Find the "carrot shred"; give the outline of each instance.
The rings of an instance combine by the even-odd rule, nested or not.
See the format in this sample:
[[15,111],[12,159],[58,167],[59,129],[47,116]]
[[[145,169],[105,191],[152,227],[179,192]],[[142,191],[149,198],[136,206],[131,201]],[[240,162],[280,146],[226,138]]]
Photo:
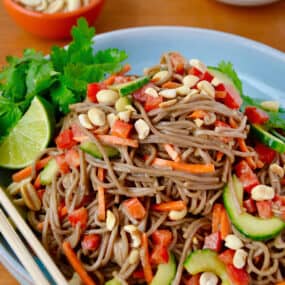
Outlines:
[[129,64],[125,64],[120,71],[115,74],[118,75],[123,75],[131,70],[131,65]]
[[220,222],[221,226],[220,233],[221,231],[221,238],[224,240],[228,234],[229,235],[231,232],[231,224],[226,211],[224,207],[221,212],[221,218]]
[[203,119],[207,114],[208,113],[202,110],[197,110],[195,111],[189,115],[189,118],[191,118],[198,119],[196,118]]
[[163,167],[167,167],[176,170],[184,171],[186,172],[199,174],[200,173],[211,173],[215,171],[215,168],[213,164],[190,164],[181,162],[177,162],[169,160],[167,160],[159,158],[155,158],[152,163],[153,166]]
[[164,202],[157,204],[153,204],[151,207],[152,210],[161,212],[165,212],[173,210],[178,211],[184,210],[186,207],[186,206],[185,202],[181,200],[179,200],[175,201]]
[[43,228],[44,223],[43,222],[39,222],[36,227],[37,227],[37,228],[40,232],[44,229]]
[[264,163],[260,160],[258,159],[256,163],[256,167],[259,168],[263,168],[264,167]]
[[67,258],[69,262],[73,268],[78,274],[85,285],[96,285],[95,281],[90,277],[84,268],[82,264],[79,259],[78,259],[76,254],[68,241],[64,241],[62,247],[63,247],[63,251]]
[[108,85],[113,85],[115,81],[116,77],[116,75],[112,75],[110,76],[103,81],[103,84]]
[[220,162],[222,159],[224,155],[224,153],[219,151],[216,153],[216,158],[217,162]]
[[181,86],[182,85],[176,82],[170,81],[165,82],[162,86],[162,88],[169,89],[173,89],[177,88]]
[[141,261],[143,269],[145,279],[149,285],[151,282],[153,278],[152,268],[151,268],[149,252],[148,243],[148,239],[146,233],[143,233],[142,236],[142,248],[143,252],[141,255]]
[[113,145],[128,146],[136,148],[138,147],[138,140],[133,139],[121,138],[116,136],[108,135],[97,135],[98,139],[104,144],[109,145]]
[[[12,179],[14,182],[18,182],[22,180],[31,176],[32,172],[32,166],[29,166],[19,171],[12,175]],[[42,169],[49,161],[53,157],[49,156],[47,157],[46,157],[36,163],[36,169],[37,171]]]
[[214,233],[219,231],[220,222],[221,218],[221,213],[223,208],[222,204],[216,203],[213,208],[212,217],[212,232]]
[[285,285],[285,280],[277,283],[275,284],[277,285]]
[[171,144],[164,144],[164,147],[166,151],[170,157],[170,158],[176,162],[179,162],[181,159],[179,154],[174,148]]
[[41,188],[41,180],[40,175],[39,173],[34,182],[34,188],[37,189]]
[[[98,186],[98,219],[101,221],[105,221],[106,217],[105,199],[105,190],[102,186]],[[103,168],[99,168],[98,171],[98,177],[101,182],[105,181],[104,180],[104,170]]]
[[227,96],[227,92],[225,91],[216,91],[215,94],[215,98],[218,99],[223,99]]

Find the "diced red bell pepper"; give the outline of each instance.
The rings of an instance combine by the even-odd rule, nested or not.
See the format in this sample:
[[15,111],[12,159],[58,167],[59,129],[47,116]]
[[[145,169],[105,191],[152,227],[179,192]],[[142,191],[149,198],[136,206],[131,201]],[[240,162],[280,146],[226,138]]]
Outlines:
[[85,234],[81,243],[83,249],[87,250],[94,251],[99,247],[101,240],[101,239],[100,235],[96,234],[87,234],[86,236]]
[[150,259],[152,264],[156,265],[163,264],[167,263],[169,260],[169,255],[167,247],[160,245],[156,245],[153,250],[151,254],[151,255]]
[[128,138],[133,127],[133,125],[125,122],[121,120],[117,119],[112,126],[111,131],[111,133],[112,135],[124,138]]
[[256,204],[257,210],[259,217],[264,218],[264,219],[271,218],[273,216],[272,207],[272,202],[267,200],[265,201],[257,201]]
[[232,127],[228,124],[222,121],[218,120],[216,120],[215,123],[215,127],[225,127],[230,128]]
[[228,249],[224,251],[220,254],[219,253],[219,258],[223,263],[227,265],[228,264],[232,264],[233,262],[233,256],[234,258],[235,251],[231,249]]
[[82,229],[85,229],[87,225],[88,217],[88,213],[86,208],[85,207],[81,207],[81,208],[75,210],[71,213],[69,214],[68,219],[71,225],[74,227],[78,224],[76,223],[80,223]]
[[276,151],[263,144],[258,142],[255,146],[255,151],[257,152],[259,159],[263,162],[267,164],[271,164],[274,159],[276,156]]
[[99,102],[97,100],[97,93],[101,90],[107,87],[102,83],[91,83],[87,85],[87,97],[91,102],[95,103]]
[[213,80],[214,76],[213,76],[207,71],[205,72],[204,73],[200,79],[201,80],[205,80],[209,82],[211,82]]
[[139,269],[135,271],[134,271],[132,275],[133,278],[138,279],[145,279],[145,277],[143,269]]
[[219,84],[216,88],[217,91],[226,91],[226,97],[220,100],[221,101],[227,106],[232,109],[239,109],[242,104],[242,100],[240,95],[236,89],[231,85],[223,84]]
[[123,206],[128,213],[134,218],[140,220],[144,218],[146,214],[146,211],[144,207],[140,201],[139,202],[138,198],[132,198],[128,199],[123,202]]
[[249,199],[243,201],[243,205],[244,207],[247,211],[247,212],[252,214],[256,212],[257,210],[255,202],[253,199],[249,198]]
[[72,130],[68,129],[67,129],[63,131],[56,137],[55,142],[56,144],[59,149],[69,149],[73,147],[73,146],[77,144],[78,143],[74,140],[73,139],[73,134]]
[[58,166],[61,173],[65,174],[69,172],[70,170],[69,166],[65,159],[65,155],[63,154],[61,155],[57,155],[55,158],[56,161]]
[[58,215],[60,219],[63,219],[68,213],[67,209],[64,202],[62,201],[61,201],[58,206]]
[[197,274],[190,277],[190,278],[184,281],[184,285],[199,285],[200,283],[200,274]]
[[165,247],[168,247],[171,243],[173,236],[172,237],[172,232],[168,230],[164,229],[161,229],[154,231],[151,236],[154,244],[159,245],[161,245]]
[[146,99],[146,101],[144,105],[144,110],[145,108],[146,112],[152,111],[151,110],[159,108],[160,103],[164,102],[163,101],[163,97],[161,96],[156,97],[150,96],[148,95]]
[[194,67],[191,67],[188,72],[189,75],[193,75],[198,77],[201,78],[203,76],[203,72],[202,72],[198,69]]
[[235,170],[236,174],[243,186],[244,190],[250,193],[252,188],[260,183],[256,175],[245,160],[241,160],[235,167]]
[[44,189],[39,189],[40,190],[37,190],[38,197],[39,197],[41,201],[43,199],[43,195],[44,195],[46,190]]
[[248,118],[249,122],[253,124],[263,124],[269,120],[269,118],[268,114],[264,111],[253,106],[249,106],[245,108],[245,114]]
[[71,149],[67,151],[65,155],[65,159],[67,163],[70,167],[76,168],[80,166],[80,156],[78,151],[74,149]]
[[170,60],[173,67],[176,73],[178,73],[182,75],[184,74],[185,59],[184,58],[180,53],[176,52],[171,52],[170,55]]
[[150,96],[146,94],[145,91],[148,88],[152,88],[156,86],[152,83],[149,83],[147,84],[141,88],[136,91],[132,94],[133,98],[141,103],[145,103],[147,99],[148,96]]
[[217,252],[219,252],[221,250],[222,244],[222,240],[220,232],[219,231],[217,232],[211,233],[211,234],[205,237],[204,245],[203,248],[211,249]]
[[249,283],[250,279],[248,274],[245,269],[238,269],[231,264],[229,264],[225,267],[227,268],[227,272],[230,278],[234,285],[249,285]]

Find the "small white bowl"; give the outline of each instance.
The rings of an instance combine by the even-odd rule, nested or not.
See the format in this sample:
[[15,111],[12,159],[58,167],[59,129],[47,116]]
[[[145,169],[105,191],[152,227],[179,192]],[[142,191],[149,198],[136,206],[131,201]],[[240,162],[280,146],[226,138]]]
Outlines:
[[268,4],[273,3],[278,1],[280,0],[217,0],[219,1],[228,4],[242,6],[255,6]]

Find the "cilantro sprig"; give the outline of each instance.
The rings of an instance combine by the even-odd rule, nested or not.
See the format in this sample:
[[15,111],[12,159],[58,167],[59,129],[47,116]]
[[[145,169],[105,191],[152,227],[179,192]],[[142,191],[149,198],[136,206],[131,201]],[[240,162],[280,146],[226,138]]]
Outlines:
[[81,18],[71,32],[72,36],[72,41],[68,47],[64,48],[56,46],[52,48],[49,58],[33,49],[25,49],[21,58],[9,56],[6,58],[7,64],[0,72],[0,141],[8,134],[21,118],[29,106],[32,99],[37,95],[42,96],[50,102],[53,106],[57,115],[65,114],[69,112],[69,105],[81,101],[85,98],[88,83],[97,82],[102,81],[107,74],[116,72],[122,68],[122,63],[127,57],[126,52],[114,48],[99,51],[95,53],[93,48],[94,44],[95,28],[89,27],[85,19]]

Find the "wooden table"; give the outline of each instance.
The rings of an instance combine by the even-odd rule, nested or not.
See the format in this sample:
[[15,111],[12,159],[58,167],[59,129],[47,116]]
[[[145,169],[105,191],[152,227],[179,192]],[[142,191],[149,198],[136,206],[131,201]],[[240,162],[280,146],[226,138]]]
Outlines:
[[[150,1],[134,0],[106,0],[106,4],[102,13],[96,24],[97,33],[100,33],[116,29],[138,26],[151,25],[179,25],[200,27],[219,30],[237,34],[243,36],[262,42],[285,52],[285,19],[284,14],[285,2],[281,1],[275,4],[267,6],[255,8],[244,8],[224,5],[212,0],[154,0]],[[52,45],[57,44],[63,45],[67,43],[63,41],[59,42],[49,41],[36,38],[18,28],[3,10],[0,5],[0,64],[4,63],[5,56],[9,54],[20,55],[23,48],[28,47],[33,47],[47,53]],[[11,285],[18,284],[7,272],[4,268],[0,266],[0,284]]]

